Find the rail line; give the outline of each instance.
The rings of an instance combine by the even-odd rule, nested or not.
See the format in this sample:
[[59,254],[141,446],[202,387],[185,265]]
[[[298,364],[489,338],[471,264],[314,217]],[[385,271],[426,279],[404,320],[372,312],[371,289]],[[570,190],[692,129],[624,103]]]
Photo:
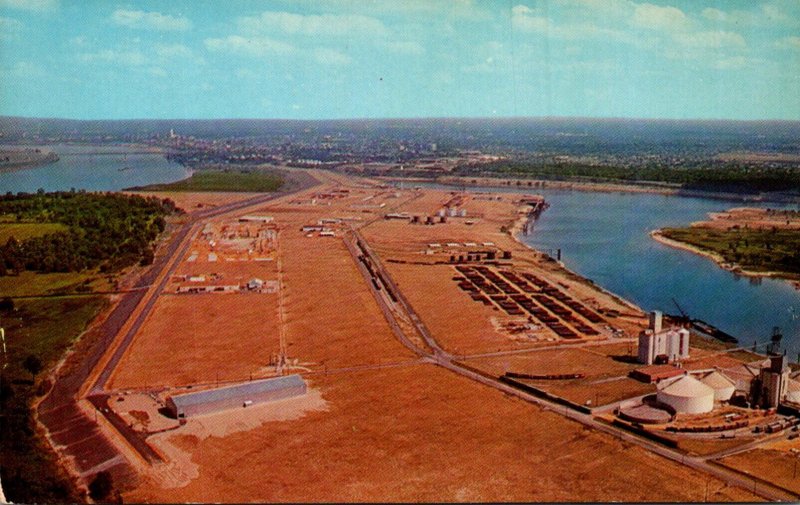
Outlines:
[[[163,254],[158,254],[153,264],[138,280],[132,289],[126,290],[116,305],[94,331],[100,335],[96,342],[87,343],[86,347],[69,355],[57,373],[53,386],[35,409],[37,420],[45,427],[48,439],[54,448],[72,459],[76,472],[86,476],[113,461],[109,469],[115,473],[115,479],[123,479],[132,472],[126,461],[120,460],[118,450],[100,429],[98,424],[87,416],[79,405],[79,394],[103,359],[116,343],[116,348],[95,379],[87,398],[137,453],[147,462],[160,461],[161,457],[121,418],[107,406],[107,397],[103,389],[131,342],[135,334],[142,325],[170,276],[177,266],[190,243],[187,239],[191,230],[204,220],[269,202],[274,199],[306,190],[322,182],[306,171],[298,184],[290,190],[269,194],[264,194],[190,214],[187,220],[173,235],[163,249]],[[120,333],[139,309],[139,313],[120,341]]]
[[[748,490],[768,500],[793,502],[798,499],[798,495],[762,480],[741,474],[708,461],[702,457],[693,457],[594,419],[591,414],[582,413],[546,399],[535,396],[502,382],[487,374],[481,374],[455,361],[454,356],[442,350],[396,285],[364,239],[358,232],[354,231],[354,236],[361,249],[369,258],[398,301],[393,308],[388,307],[386,298],[377,292],[369,277],[369,273],[356,261],[388,319],[396,317],[394,310],[404,310],[425,342],[433,351],[427,355],[433,363],[474,381],[539,406],[544,410],[549,410],[581,424],[643,448],[653,453],[688,467],[705,472],[729,484]],[[390,325],[402,344],[420,356],[424,351],[414,344],[396,321],[390,321]],[[352,244],[348,244],[348,248],[354,253]]]

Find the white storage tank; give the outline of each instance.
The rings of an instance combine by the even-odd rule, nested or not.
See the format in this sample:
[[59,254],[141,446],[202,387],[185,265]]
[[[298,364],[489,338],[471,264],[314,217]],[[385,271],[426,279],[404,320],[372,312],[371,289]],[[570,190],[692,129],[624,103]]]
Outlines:
[[714,401],[719,402],[731,400],[730,399],[735,391],[735,384],[729,378],[717,371],[713,371],[701,379],[701,382],[714,390]]
[[659,387],[657,394],[657,401],[670,406],[678,413],[698,414],[712,411],[714,406],[714,389],[704,384],[690,375],[685,375],[666,384],[664,380]]

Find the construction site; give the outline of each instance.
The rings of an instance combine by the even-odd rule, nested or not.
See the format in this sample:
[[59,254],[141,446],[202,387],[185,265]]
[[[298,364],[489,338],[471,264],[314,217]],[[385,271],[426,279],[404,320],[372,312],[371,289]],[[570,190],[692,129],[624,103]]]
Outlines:
[[548,207],[542,196],[396,187],[366,179],[310,170],[319,183],[309,189],[265,201],[243,193],[237,205],[194,220],[188,233],[81,389],[80,404],[118,451],[106,461],[76,471],[85,480],[101,469],[113,468],[125,485],[122,499],[135,502],[344,501],[749,501],[797,497],[800,487],[765,463],[768,454],[789,461],[800,448],[793,402],[800,399],[800,385],[782,359],[706,344],[675,321],[650,314],[566,269],[558,260],[520,243],[516,234]]

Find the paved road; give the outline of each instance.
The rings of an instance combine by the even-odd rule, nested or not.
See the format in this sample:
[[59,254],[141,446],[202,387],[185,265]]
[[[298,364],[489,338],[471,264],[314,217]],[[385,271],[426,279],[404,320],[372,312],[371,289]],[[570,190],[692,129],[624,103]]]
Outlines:
[[[597,420],[592,415],[579,412],[562,405],[537,397],[506,384],[491,376],[478,373],[455,362],[452,355],[442,350],[390,277],[377,256],[373,254],[369,246],[360,234],[355,232],[355,238],[361,241],[364,250],[370,258],[375,268],[392,288],[398,300],[398,304],[393,304],[386,297],[382,296],[372,287],[372,291],[381,305],[387,319],[394,318],[394,311],[399,309],[407,311],[408,318],[413,321],[417,331],[433,352],[427,355],[434,363],[462,376],[557,413],[582,424],[648,450],[656,454],[694,469],[708,473],[729,484],[747,489],[760,496],[769,500],[794,502],[798,499],[797,495],[758,479],[758,480],[709,462],[705,458],[688,456],[676,450]],[[404,333],[400,339],[401,343],[420,356],[423,351]],[[396,322],[389,321],[394,331],[402,333],[402,329]],[[366,279],[369,286],[373,285],[365,268],[360,268]],[[392,304],[392,307],[383,307]]]
[[[125,482],[133,473],[126,461],[120,457],[117,449],[100,430],[95,420],[86,416],[79,406],[77,395],[127,322],[149,293],[147,305],[121,343],[95,383],[94,388],[102,388],[112,372],[155,300],[155,294],[163,288],[163,279],[156,289],[149,289],[160,276],[176,267],[176,253],[185,251],[187,237],[191,229],[202,220],[265,203],[275,198],[307,189],[319,182],[306,173],[303,178],[289,191],[257,196],[240,201],[190,214],[187,220],[160,249],[152,265],[138,280],[132,289],[122,294],[118,302],[105,319],[76,344],[75,351],[68,356],[56,377],[53,387],[43,398],[36,410],[37,417],[46,429],[52,442],[64,455],[72,458],[78,472],[87,477],[101,469],[110,471],[116,482]],[[148,461],[152,460],[154,452],[141,447],[139,436],[122,421],[101,410],[112,425],[117,427],[135,449]],[[100,397],[90,400],[97,407],[103,405]]]

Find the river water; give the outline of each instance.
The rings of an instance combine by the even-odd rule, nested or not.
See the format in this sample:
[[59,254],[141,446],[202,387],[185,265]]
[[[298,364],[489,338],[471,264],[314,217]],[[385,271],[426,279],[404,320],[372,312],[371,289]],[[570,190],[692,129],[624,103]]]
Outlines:
[[[551,204],[522,241],[542,251],[561,249],[563,262],[568,268],[594,281],[603,287],[637,304],[643,309],[677,313],[673,297],[691,317],[704,320],[735,336],[744,344],[767,340],[774,326],[780,327],[784,335],[784,345],[794,360],[800,352],[800,292],[784,281],[769,279],[751,280],[720,269],[712,260],[660,244],[647,235],[652,229],[668,226],[684,226],[693,221],[705,219],[708,212],[721,211],[740,204],[721,200],[636,193],[615,193],[536,189]],[[156,153],[136,153],[123,146],[46,145],[60,156],[59,162],[32,168],[0,173],[0,192],[35,192],[39,187],[48,191],[76,189],[112,191],[132,186],[171,182],[187,177],[190,171]],[[533,192],[514,188],[481,188],[482,191]],[[782,207],[776,204],[749,203],[746,205]],[[447,188],[446,186],[421,184],[425,186]]]
[[[519,192],[542,194],[550,206],[532,226],[532,231],[521,239],[535,249],[551,251],[561,248],[562,261],[567,267],[645,309],[678,314],[673,297],[691,317],[704,320],[737,337],[742,345],[769,340],[773,326],[779,326],[784,336],[783,344],[794,362],[800,352],[800,292],[785,281],[770,279],[749,279],[721,269],[710,259],[658,243],[648,235],[652,229],[669,226],[685,226],[694,221],[706,219],[708,213],[744,205],[736,202],[702,198],[633,193],[591,192],[563,190],[531,189]],[[783,208],[785,205],[747,202],[748,206]],[[480,188],[481,191],[515,191],[516,188]]]
[[188,177],[190,172],[181,165],[167,160],[160,154],[136,152],[125,146],[63,145],[41,146],[8,146],[0,145],[0,148],[40,148],[55,151],[59,158],[58,162],[29,168],[0,172],[0,193],[13,192],[34,192],[41,188],[47,191],[82,189],[93,191],[114,191],[133,186],[172,182]]

